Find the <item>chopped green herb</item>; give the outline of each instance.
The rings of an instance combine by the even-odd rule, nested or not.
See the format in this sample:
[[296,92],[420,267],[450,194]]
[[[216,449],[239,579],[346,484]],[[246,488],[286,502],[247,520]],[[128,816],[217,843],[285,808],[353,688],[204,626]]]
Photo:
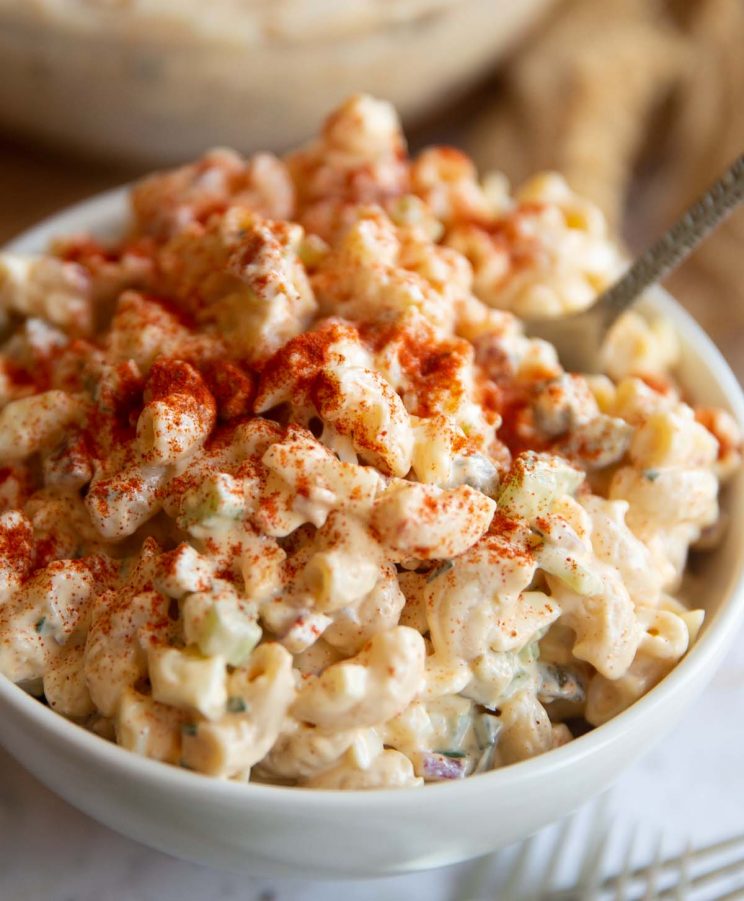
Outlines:
[[198,724],[194,723],[184,723],[181,728],[183,734],[189,736],[196,736],[198,728]]
[[233,696],[228,698],[226,706],[227,711],[231,713],[244,713],[247,709],[247,705],[244,699],[238,696]]
[[35,631],[40,634],[44,627],[46,619],[43,615],[34,625]]
[[444,756],[455,759],[461,759],[466,757],[467,755],[465,752],[456,750],[443,750],[434,752]]
[[643,471],[644,477],[649,481],[653,482],[659,477],[660,473],[657,469],[647,469]]
[[430,572],[427,578],[427,583],[430,583],[438,577],[453,568],[454,564],[451,560],[445,560],[437,567]]

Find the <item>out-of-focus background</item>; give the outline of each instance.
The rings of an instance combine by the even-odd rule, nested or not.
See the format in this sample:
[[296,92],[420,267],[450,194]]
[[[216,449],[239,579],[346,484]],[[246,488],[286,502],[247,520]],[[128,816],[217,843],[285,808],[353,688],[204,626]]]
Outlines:
[[[432,140],[464,145],[483,169],[499,169],[516,183],[539,168],[562,170],[574,188],[597,201],[632,250],[644,246],[744,148],[744,2],[737,0],[301,0],[0,0],[0,242],[59,207],[152,168],[188,159],[214,144],[228,144],[247,152],[260,149],[282,150],[312,135],[324,113],[352,90],[366,90],[393,101],[402,113],[413,148]],[[740,376],[744,378],[744,297],[736,250],[744,240],[744,214],[739,213],[670,280],[670,287],[719,342]]]

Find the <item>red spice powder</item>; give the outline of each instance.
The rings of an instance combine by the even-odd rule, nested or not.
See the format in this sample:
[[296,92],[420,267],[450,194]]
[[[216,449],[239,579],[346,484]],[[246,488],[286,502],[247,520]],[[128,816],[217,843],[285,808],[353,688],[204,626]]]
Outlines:
[[60,556],[60,544],[55,538],[49,536],[38,540],[35,546],[34,569],[40,569],[46,567]]
[[292,399],[301,402],[308,396],[320,371],[328,363],[330,347],[343,338],[358,339],[358,333],[355,327],[347,323],[336,320],[328,320],[320,324],[315,330],[301,334],[290,340],[264,362],[261,368],[257,402],[260,406],[263,397],[270,396],[292,385]]
[[54,247],[55,254],[65,262],[75,262],[90,270],[95,270],[104,262],[115,262],[120,259],[122,252],[121,245],[106,245],[99,241],[89,234],[81,234],[65,238],[57,242]]
[[211,360],[202,364],[199,368],[206,385],[216,401],[218,417],[225,422],[250,415],[256,392],[255,376],[246,372],[236,363],[225,360]]
[[115,367],[115,389],[100,393],[98,403],[91,405],[88,409],[82,435],[84,445],[89,458],[103,460],[110,452],[110,445],[122,446],[134,440],[136,433],[136,423],[143,407],[144,382],[129,362],[122,362]]
[[497,509],[491,521],[487,534],[493,535],[510,536],[522,528],[518,522],[508,517],[504,513]]
[[155,400],[164,400],[174,395],[187,395],[194,398],[200,406],[207,408],[215,408],[215,401],[199,372],[188,363],[182,360],[166,358],[159,358],[153,365],[146,383],[144,394],[145,403]]
[[29,522],[24,518],[11,527],[0,528],[0,558],[7,560],[10,565],[19,575],[26,576],[32,567],[34,552],[33,530]]
[[[503,559],[514,560],[532,560],[533,556],[532,549],[526,540],[518,540],[518,536],[513,535],[508,531],[493,531],[493,522],[486,536],[482,539],[488,552],[489,565],[497,566]],[[503,540],[508,535],[509,541]]]
[[459,378],[464,364],[471,352],[469,343],[461,339],[438,341],[429,335],[419,336],[406,332],[401,332],[400,339],[399,361],[416,395],[417,403],[416,415],[424,417],[435,415],[439,410],[441,402],[445,399],[454,404],[462,397],[464,390]]
[[93,343],[83,339],[76,339],[63,346],[54,346],[47,352],[32,352],[31,359],[21,362],[5,358],[0,363],[0,369],[14,388],[27,391],[32,388],[34,394],[49,390],[53,387],[73,392],[82,390],[82,372],[94,349]]
[[[154,305],[174,319],[180,325],[192,332],[196,332],[199,327],[195,319],[179,299],[161,294],[139,292],[139,296],[148,303]],[[155,319],[151,319],[162,325],[162,318]]]
[[531,408],[531,393],[528,386],[517,383],[501,387],[501,403],[499,411],[503,421],[497,431],[497,438],[506,445],[514,457],[527,449],[544,450],[546,445],[537,433],[533,426]]
[[6,358],[0,361],[0,370],[14,389],[22,389],[35,387],[36,383],[35,374],[30,371],[16,362]]

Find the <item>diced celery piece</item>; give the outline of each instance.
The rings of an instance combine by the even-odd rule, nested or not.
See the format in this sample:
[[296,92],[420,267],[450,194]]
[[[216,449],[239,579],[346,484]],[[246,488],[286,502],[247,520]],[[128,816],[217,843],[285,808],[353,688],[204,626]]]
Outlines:
[[233,519],[241,519],[246,513],[246,501],[240,481],[225,473],[218,473],[206,479],[197,489],[184,494],[180,521],[185,525],[192,523],[201,522],[217,517]]
[[540,568],[564,582],[569,588],[581,595],[592,596],[602,592],[603,584],[600,577],[577,559],[577,557],[555,544],[547,542],[535,550],[535,557]]
[[204,632],[199,642],[200,651],[207,656],[222,655],[230,665],[237,666],[243,664],[260,640],[262,631],[257,621],[236,613],[230,609],[225,610],[222,605],[214,605],[206,619]]
[[509,698],[524,688],[533,681],[533,675],[532,671],[522,667],[515,675],[507,687],[503,695],[504,698]]
[[471,715],[469,710],[466,714],[462,714],[456,719],[455,727],[452,731],[452,744],[453,748],[459,748],[462,746],[471,723]]
[[231,665],[238,666],[244,663],[261,638],[262,630],[252,613],[243,606],[237,597],[226,592],[213,593],[196,593],[188,596],[183,603],[182,614],[184,621],[184,633],[187,641],[197,645],[201,653],[208,657],[220,655]]
[[491,745],[483,750],[473,771],[476,774],[489,771],[489,770],[493,769],[493,765],[495,749],[495,745]]
[[521,518],[531,522],[540,516],[548,513],[553,502],[564,494],[573,495],[584,479],[584,474],[559,457],[527,451],[521,454],[515,459],[509,472],[505,478],[503,486],[498,498],[498,509],[510,518]]
[[479,749],[487,749],[495,744],[503,727],[501,721],[495,716],[488,714],[482,714],[474,718],[474,730]]
[[522,648],[518,653],[518,658],[520,663],[525,666],[528,666],[536,661],[539,657],[539,653],[540,653],[538,640],[534,640]]

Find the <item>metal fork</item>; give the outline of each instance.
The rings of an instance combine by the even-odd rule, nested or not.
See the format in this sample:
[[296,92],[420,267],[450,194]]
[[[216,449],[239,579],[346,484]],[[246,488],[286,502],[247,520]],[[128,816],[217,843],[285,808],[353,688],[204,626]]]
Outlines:
[[[625,847],[621,870],[610,875],[603,875],[603,865],[609,842],[610,833],[606,796],[595,807],[591,823],[585,831],[589,838],[578,862],[579,876],[567,887],[559,888],[557,877],[571,840],[575,836],[578,814],[572,817],[551,836],[551,848],[546,861],[538,866],[532,864],[540,834],[533,836],[521,845],[513,861],[495,887],[487,889],[485,885],[502,852],[481,859],[475,864],[457,893],[455,901],[612,901],[659,901],[670,898],[683,899],[694,898],[700,901],[744,901],[744,834],[693,849],[688,844],[681,853],[665,856],[662,852],[662,839],[657,841],[652,859],[639,866],[633,865],[636,832],[632,833]],[[732,889],[731,880],[740,875],[741,879]]]

